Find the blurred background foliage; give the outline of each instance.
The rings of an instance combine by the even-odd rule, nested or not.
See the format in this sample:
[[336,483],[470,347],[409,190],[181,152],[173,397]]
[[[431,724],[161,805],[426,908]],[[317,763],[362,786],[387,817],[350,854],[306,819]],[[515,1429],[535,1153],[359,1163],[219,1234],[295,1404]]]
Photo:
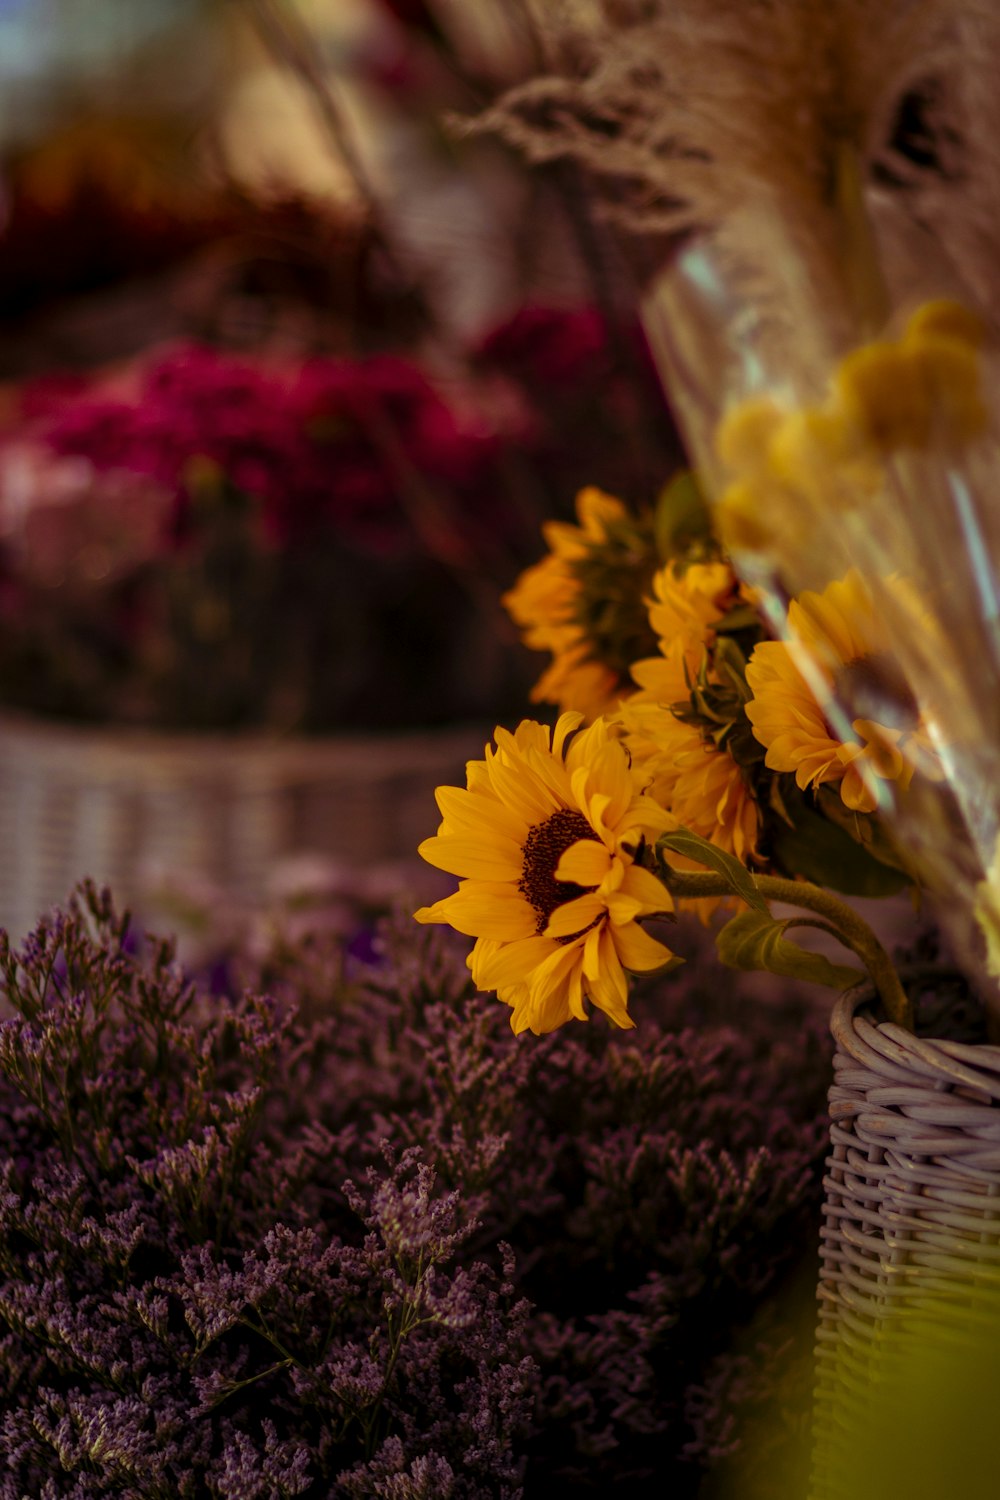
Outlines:
[[[446,114],[470,114],[534,65],[536,52],[527,12],[487,0],[143,0],[8,0],[0,6],[0,159],[3,173],[0,308],[8,321],[49,313],[30,341],[3,355],[11,375],[59,355],[80,360],[128,352],[128,317],[103,299],[91,323],[61,306],[62,342],[53,328],[53,300],[132,282],[186,262],[156,303],[141,304],[132,285],[132,346],[205,320],[212,300],[218,331],[245,342],[289,342],[421,332],[441,344],[482,333],[525,300],[562,304],[611,299],[614,275],[585,215],[580,187],[563,172],[529,173],[497,143],[462,141],[443,124]],[[409,328],[397,301],[419,306],[424,320]],[[337,314],[351,327],[330,328]]]
[[[542,522],[571,516],[577,490],[593,483],[648,508],[681,455],[613,244],[591,217],[576,167],[531,171],[501,143],[465,137],[459,124],[539,62],[528,9],[488,0],[61,0],[8,4],[0,18],[0,703],[55,716],[185,727],[405,725],[501,715],[524,704],[531,672],[498,599],[539,548]],[[93,553],[95,519],[124,473],[160,485],[164,527],[120,579],[105,567],[83,603],[69,586]],[[245,581],[291,556],[282,525],[262,536],[259,515],[278,479],[295,490],[293,451],[310,444],[308,497],[300,486],[287,502],[316,523],[296,531],[316,566],[308,604],[300,582],[253,591]],[[193,567],[219,539],[204,536],[191,478],[207,456],[236,491],[238,534],[219,567]],[[339,523],[348,491],[399,515],[391,568],[384,528],[360,539]],[[283,448],[272,439],[280,398],[269,394],[276,371],[282,390],[329,387],[319,407],[294,398]],[[40,533],[59,544],[61,576],[39,579],[30,559]],[[408,664],[407,642],[441,685],[436,699]],[[335,686],[348,659],[367,690]],[[180,369],[165,406],[157,369]],[[160,586],[167,568],[181,570],[165,604]],[[273,659],[272,679],[257,684],[252,671]],[[238,456],[259,450],[256,480]],[[414,393],[408,404],[391,395],[401,380]],[[255,618],[266,643],[250,648]]]

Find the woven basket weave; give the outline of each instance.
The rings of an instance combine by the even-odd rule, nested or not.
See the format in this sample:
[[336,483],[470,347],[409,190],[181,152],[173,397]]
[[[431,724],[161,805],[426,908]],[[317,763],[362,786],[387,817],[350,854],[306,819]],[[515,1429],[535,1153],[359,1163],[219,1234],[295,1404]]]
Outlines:
[[856,990],[839,999],[832,1020],[835,1079],[830,1091],[831,1140],[822,1235],[815,1392],[812,1500],[848,1500],[842,1485],[851,1465],[850,1449],[869,1413],[874,1392],[890,1390],[894,1378],[886,1374],[948,1358],[959,1340],[976,1335],[970,1324],[989,1321],[995,1333],[1000,1272],[1000,1046],[918,1037],[897,1026],[875,1023],[868,1010],[871,994]]
[[260,899],[276,860],[301,851],[315,851],[363,866],[412,856],[419,840],[435,831],[439,818],[432,794],[437,784],[463,781],[466,760],[481,755],[489,734],[471,726],[396,735],[349,735],[312,740],[240,736],[162,735],[67,726],[8,715],[0,717],[0,925],[19,938],[85,874],[110,884],[120,901],[139,902],[151,875],[203,879],[241,898]]

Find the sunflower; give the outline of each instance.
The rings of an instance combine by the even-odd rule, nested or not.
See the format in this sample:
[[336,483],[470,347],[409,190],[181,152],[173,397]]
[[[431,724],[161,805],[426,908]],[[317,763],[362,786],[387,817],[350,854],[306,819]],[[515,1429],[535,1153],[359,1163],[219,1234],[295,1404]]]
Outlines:
[[[790,604],[788,616],[790,643],[768,642],[757,645],[746,670],[747,683],[754,696],[745,708],[756,738],[767,748],[766,766],[780,772],[793,772],[800,789],[838,782],[843,803],[856,812],[873,813],[879,804],[878,781],[893,782],[905,791],[917,770],[936,779],[941,773],[911,690],[899,668],[869,589],[856,569],[818,593],[808,592]],[[819,686],[849,713],[852,738],[845,738],[834,729],[797,663],[804,658],[819,677]]]
[[589,648],[575,629],[567,629],[561,636],[553,638],[549,644],[554,660],[534,686],[529,696],[531,701],[555,704],[562,709],[579,711],[586,722],[591,722],[613,708],[627,690],[618,674],[589,656]]
[[734,756],[706,740],[699,725],[680,719],[663,705],[630,703],[622,706],[619,716],[635,771],[647,782],[649,794],[684,826],[746,863],[756,853],[759,827],[756,805]]
[[675,563],[669,563],[655,574],[652,586],[653,596],[649,603],[649,621],[658,641],[660,656],[635,661],[630,673],[643,691],[642,698],[664,704],[680,701],[687,698],[704,656],[714,639],[713,627],[736,601],[739,587],[735,574],[727,562],[695,563],[681,573]]
[[[622,733],[636,771],[646,780],[650,794],[683,825],[745,862],[756,852],[759,824],[757,809],[739,765],[717,733],[713,739],[708,731],[720,728],[717,722],[702,721],[694,711],[693,685],[719,684],[712,660],[717,624],[743,597],[738,580],[727,561],[694,563],[682,571],[672,562],[660,569],[654,577],[649,610],[650,623],[658,639],[660,655],[637,662],[631,668],[639,689],[621,705],[613,720]],[[692,902],[704,921],[718,907],[718,899]],[[686,862],[674,860],[679,868],[688,868]]]
[[499,727],[484,760],[467,764],[467,788],[439,787],[436,796],[443,820],[437,834],[419,846],[422,856],[438,868],[463,878],[455,894],[415,913],[418,921],[447,923],[477,940],[468,960],[477,987],[493,991],[512,1008],[512,1030],[547,1033],[572,1018],[587,1019],[586,1000],[606,1013],[617,1026],[629,1028],[626,970],[642,974],[671,962],[671,952],[642,929],[637,918],[671,911],[672,898],[655,876],[636,862],[635,847],[676,824],[644,791],[624,748],[601,719],[572,737],[582,722],[580,713],[565,713],[553,730],[534,721],[523,721],[513,734]]
[[580,711],[589,722],[615,706],[630,689],[628,666],[652,642],[640,596],[652,566],[653,548],[650,526],[629,516],[621,501],[593,487],[582,490],[575,500],[579,525],[550,521],[542,529],[550,554],[523,573],[502,600],[530,648],[550,652],[554,660],[530,693],[532,701],[555,703],[562,710]]
[[[756,857],[760,828],[759,811],[740,766],[727,749],[712,742],[697,723],[680,719],[666,705],[632,700],[622,705],[615,722],[621,726],[634,769],[648,784],[648,793],[682,825],[746,864]],[[706,922],[721,903],[717,897],[689,903]],[[698,869],[697,865],[672,854],[671,863],[679,869]]]

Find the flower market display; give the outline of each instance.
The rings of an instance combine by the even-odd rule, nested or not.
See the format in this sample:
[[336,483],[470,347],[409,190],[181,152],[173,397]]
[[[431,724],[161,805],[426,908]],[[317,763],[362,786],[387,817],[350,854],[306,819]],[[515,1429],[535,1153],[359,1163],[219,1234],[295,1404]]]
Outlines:
[[[192,0],[186,20],[219,50],[126,145],[105,103],[70,104],[0,145],[11,208],[0,242],[6,385],[0,396],[0,834],[15,888],[33,893],[73,812],[74,882],[0,940],[0,1500],[364,1500],[527,1500],[549,1494],[683,1500],[931,1500],[997,1488],[991,1424],[1000,1384],[1000,548],[997,526],[998,17],[984,0],[642,0],[249,1],[222,18]],[[131,870],[154,823],[167,842],[165,927],[132,901]],[[156,748],[137,783],[83,746],[102,734]],[[393,799],[439,732],[451,757],[403,817]],[[157,75],[151,17],[122,54],[141,77]],[[321,757],[353,733],[357,779],[326,780]],[[280,112],[293,181],[265,191]],[[26,724],[38,736],[27,779],[14,786],[11,748]],[[79,783],[42,751],[64,735]]]

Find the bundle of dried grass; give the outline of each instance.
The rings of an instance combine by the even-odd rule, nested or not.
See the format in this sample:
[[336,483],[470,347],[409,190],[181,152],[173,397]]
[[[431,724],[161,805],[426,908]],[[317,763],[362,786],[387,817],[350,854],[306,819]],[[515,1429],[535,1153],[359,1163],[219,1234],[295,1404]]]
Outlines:
[[[851,197],[868,184],[895,198],[911,223],[933,223],[959,276],[988,304],[997,276],[1000,210],[1000,97],[995,84],[1000,57],[1000,11],[991,0],[753,0],[518,0],[533,16],[547,72],[510,92],[470,127],[498,132],[536,162],[573,157],[600,182],[605,212],[639,237],[710,230],[721,252],[748,276],[752,268],[801,266],[809,301],[844,306],[866,322],[868,289],[844,281],[857,228]],[[899,127],[919,99],[919,140],[906,142]]]

